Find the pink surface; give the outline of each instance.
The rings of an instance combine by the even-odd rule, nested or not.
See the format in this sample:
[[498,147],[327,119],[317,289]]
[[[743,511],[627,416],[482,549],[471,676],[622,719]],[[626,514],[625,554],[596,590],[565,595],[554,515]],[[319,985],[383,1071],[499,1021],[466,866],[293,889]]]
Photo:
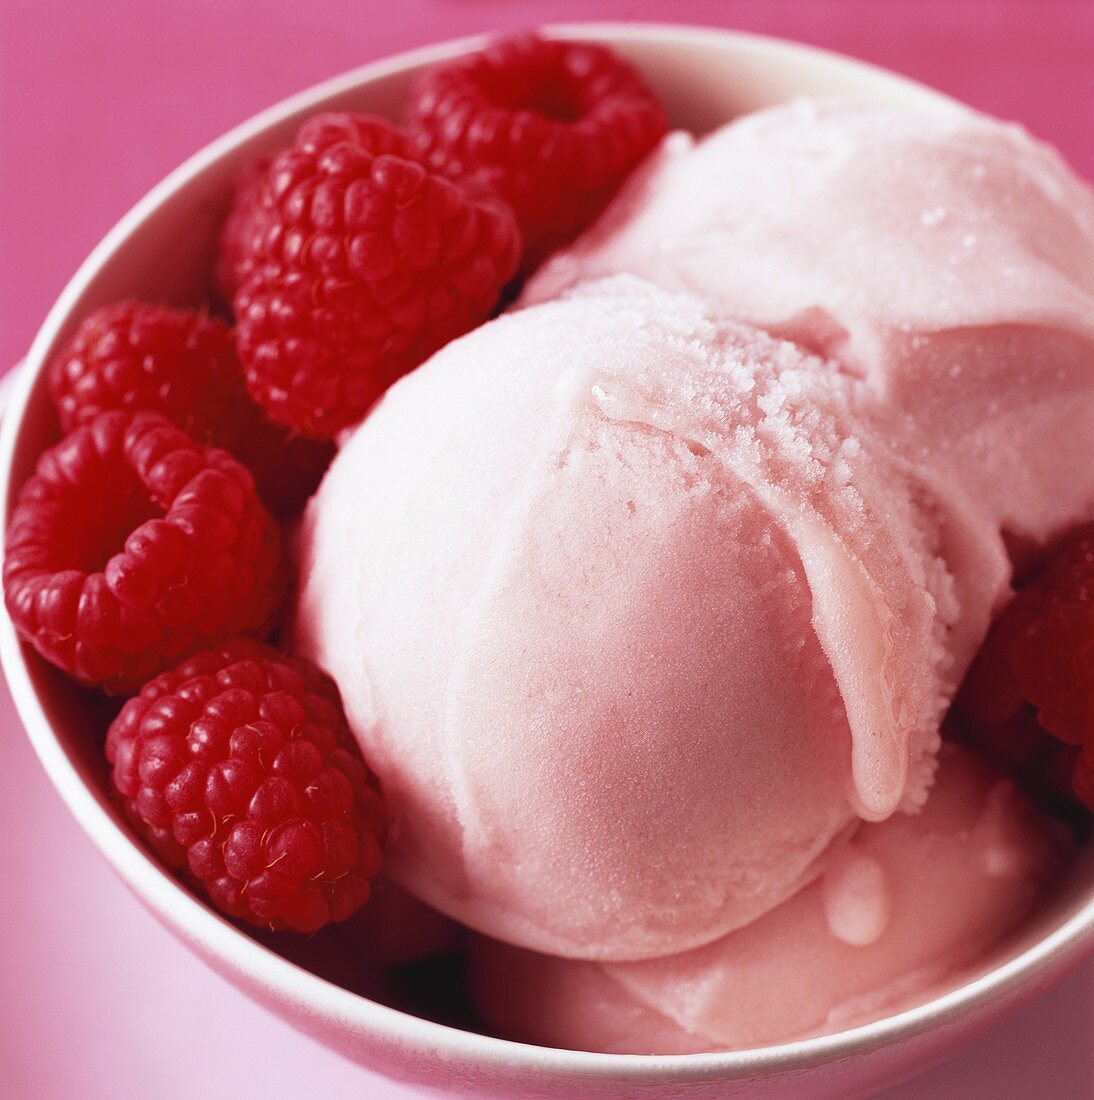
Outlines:
[[472,939],[470,987],[483,1016],[507,1037],[577,1049],[624,1053],[665,1052],[677,1053],[763,1045],[844,1028],[915,1005],[973,963],[978,952],[1022,918],[1055,863],[1047,824],[1009,781],[968,750],[947,744],[942,749],[937,779],[922,811],[864,825],[826,865],[821,878],[749,925],[697,950],[674,956],[618,964],[565,959],[525,951],[482,937]]
[[[1094,49],[1094,6],[1087,2],[953,2],[940,0],[798,0],[791,2],[700,0],[546,4],[527,0],[408,0],[400,5],[271,0],[263,27],[252,27],[254,4],[206,0],[175,6],[128,0],[97,6],[73,0],[5,0],[0,17],[0,175],[5,202],[0,221],[0,361],[14,361],[25,349],[43,314],[88,250],[135,199],[192,151],[256,110],[324,76],[426,41],[493,27],[517,27],[546,18],[665,18],[780,34],[852,53],[925,80],[978,106],[1021,121],[1057,144],[1086,177],[1094,176],[1094,79],[1088,61]],[[5,935],[0,942],[0,1081],[11,1095],[145,1097],[319,1094],[392,1098],[419,1095],[366,1074],[295,1034],[209,973],[142,911],[96,857],[36,766],[5,694],[0,712],[0,853],[5,871],[0,907]],[[1094,968],[1088,967],[934,1073],[889,1094],[890,1099],[966,1095],[1081,1097],[1094,1085],[1089,1039],[1094,1022]]]

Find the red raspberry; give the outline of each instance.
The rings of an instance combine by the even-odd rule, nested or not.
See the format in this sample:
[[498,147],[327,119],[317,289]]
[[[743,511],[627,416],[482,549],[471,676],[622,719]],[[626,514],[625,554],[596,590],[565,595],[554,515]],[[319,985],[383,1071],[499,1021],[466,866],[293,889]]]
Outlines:
[[264,499],[279,513],[297,509],[314,489],[334,454],[330,446],[290,435],[268,420],[247,394],[229,330],[222,322],[196,312],[126,300],[91,313],[51,364],[48,381],[64,430],[87,424],[103,411],[144,408],[159,412],[200,441],[226,449],[252,470]]
[[1055,757],[1066,758],[1073,772],[1073,790],[1094,811],[1094,639],[1094,523],[1076,529],[1054,549],[1036,571],[1019,583],[1017,594],[998,619],[976,659],[958,696],[958,706],[974,725],[979,740],[1013,742],[1018,728],[1023,745],[1028,743],[1032,726],[1043,740],[1047,734],[1056,741]]
[[220,911],[258,926],[309,933],[331,922],[344,920],[369,898],[369,879],[379,870],[387,816],[377,785],[348,729],[336,686],[309,662],[289,658],[265,645],[237,640],[198,654],[152,680],[124,706],[107,733],[106,756],[113,765],[113,781],[141,835],[168,867],[189,872]]
[[273,158],[256,199],[254,185],[247,185],[229,222],[221,265],[244,277],[234,297],[238,347],[250,393],[275,421],[326,438],[359,420],[384,389],[447,342],[485,320],[519,259],[519,237],[510,210],[486,189],[471,182],[455,182],[422,166],[404,134],[382,120],[345,114],[323,114],[303,125],[294,146]]
[[263,631],[271,622],[284,590],[277,525],[259,501],[250,473],[226,452],[202,446],[157,413],[105,412],[40,455],[35,473],[22,488],[8,527],[3,575],[5,601],[16,630],[46,658],[82,683],[125,694],[188,654],[235,634]]
[[630,65],[605,46],[550,40],[527,34],[498,40],[484,50],[429,71],[411,90],[409,130],[436,163],[455,173],[476,173],[514,208],[525,243],[524,269],[531,269],[551,250],[568,241],[597,217],[631,171],[655,147],[667,129],[667,117],[657,96]]

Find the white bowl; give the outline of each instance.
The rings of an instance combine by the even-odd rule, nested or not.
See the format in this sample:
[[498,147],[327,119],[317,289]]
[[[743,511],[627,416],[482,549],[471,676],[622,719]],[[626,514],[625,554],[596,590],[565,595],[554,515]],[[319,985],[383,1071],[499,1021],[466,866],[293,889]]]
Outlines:
[[[127,830],[108,798],[100,728],[83,695],[18,641],[6,615],[0,622],[0,653],[21,718],[49,775],[76,818],[109,862],[152,912],[219,972],[289,1021],[351,1058],[395,1077],[444,1089],[512,1097],[609,1097],[852,1096],[883,1086],[928,1065],[1062,974],[1094,945],[1094,859],[1090,850],[1032,924],[993,955],[978,977],[912,1010],[842,1033],[743,1052],[682,1056],[599,1055],[516,1044],[422,1020],[345,990],[290,962],[221,919],[161,870]],[[301,119],[318,109],[356,109],[398,117],[410,79],[425,66],[481,45],[478,39],[446,43],[373,64],[290,98],[234,130],[185,163],[150,193],[110,232],[78,271],[49,314],[22,368],[0,434],[0,491],[5,516],[53,428],[43,366],[88,310],[127,296],[197,305],[208,294],[213,244],[234,175],[251,158],[288,143]],[[802,95],[837,95],[901,105],[920,112],[946,111],[953,105],[942,95],[886,72],[818,50],[724,31],[662,26],[611,24],[553,28],[552,33],[608,42],[636,63],[664,97],[675,123],[697,130],[709,129],[732,116]]]

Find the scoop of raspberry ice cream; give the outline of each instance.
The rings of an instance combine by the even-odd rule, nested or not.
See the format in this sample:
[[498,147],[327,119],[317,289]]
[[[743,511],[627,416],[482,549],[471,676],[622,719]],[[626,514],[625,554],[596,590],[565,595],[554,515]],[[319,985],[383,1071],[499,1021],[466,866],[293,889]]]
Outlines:
[[[930,780],[946,672],[942,635],[955,607],[947,566],[935,555],[930,493],[892,448],[901,431],[830,364],[742,325],[712,323],[696,300],[621,278],[561,301],[504,317],[453,344],[392,391],[344,447],[304,520],[296,644],[339,681],[352,727],[381,778],[396,818],[388,872],[431,905],[482,931],[559,955],[633,959],[684,950],[741,926],[785,899],[817,873],[816,859],[849,822],[920,801]],[[832,662],[863,682],[859,713],[874,735],[853,738]]]

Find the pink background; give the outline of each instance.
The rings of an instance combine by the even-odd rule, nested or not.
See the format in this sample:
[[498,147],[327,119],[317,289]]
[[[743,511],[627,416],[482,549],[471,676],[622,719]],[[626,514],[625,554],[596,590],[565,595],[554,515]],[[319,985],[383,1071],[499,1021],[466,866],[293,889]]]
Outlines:
[[[1087,178],[1094,178],[1094,7],[1088,0],[624,0],[598,3],[567,0],[195,0],[176,4],[149,0],[0,0],[0,370],[21,357],[46,310],[89,249],[135,200],[190,153],[261,108],[317,80],[398,50],[473,31],[524,27],[543,20],[642,19],[721,25],[799,39],[859,56],[929,82],[980,108],[1015,119],[1057,144]],[[17,1097],[147,1098],[316,1095],[394,1100],[421,1095],[343,1062],[252,1004],[205,968],[164,932],[111,875],[48,786],[0,685],[0,1092]],[[1078,1098],[1094,1094],[1094,963],[939,1068],[886,1094],[889,1100],[969,1096]]]

